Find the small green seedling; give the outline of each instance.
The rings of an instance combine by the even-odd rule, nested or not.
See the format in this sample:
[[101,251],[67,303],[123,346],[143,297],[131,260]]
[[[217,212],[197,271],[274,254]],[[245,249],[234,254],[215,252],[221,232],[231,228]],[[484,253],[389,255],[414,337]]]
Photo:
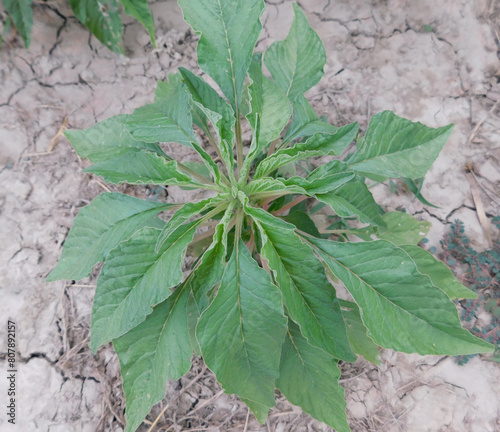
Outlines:
[[[399,177],[422,179],[451,133],[452,125],[435,129],[403,119],[388,111],[373,116],[364,136],[358,138],[358,123],[336,127],[321,120],[303,95],[321,79],[326,60],[325,49],[300,8],[294,4],[294,21],[286,40],[272,44],[265,53],[253,53],[262,28],[263,0],[179,0],[185,19],[200,37],[197,48],[199,67],[218,84],[221,94],[186,68],[158,83],[154,103],[101,122],[87,130],[66,132],[77,153],[94,164],[85,170],[113,183],[168,185],[208,190],[206,200],[175,204],[146,201],[118,193],[104,193],[80,211],[66,241],[59,263],[47,280],[86,278],[97,263],[104,262],[97,283],[91,322],[91,350],[112,341],[120,361],[126,402],[126,432],[135,431],[154,405],[164,397],[166,380],[179,378],[189,370],[193,353],[201,355],[227,393],[239,395],[262,424],[275,403],[275,387],[291,402],[341,432],[349,431],[343,389],[339,384],[339,361],[354,362],[359,354],[377,363],[379,346],[408,353],[458,355],[492,351],[492,346],[463,329],[452,299],[476,296],[455,279],[450,270],[417,244],[425,235],[429,226],[400,211],[383,214],[365,183],[366,178],[378,181]],[[159,142],[185,145],[199,154],[201,163],[184,163],[167,156]],[[188,245],[211,239],[185,278],[181,270]],[[335,214],[320,231],[314,221],[322,204]],[[339,300],[332,282],[344,285],[353,298]],[[315,156],[330,156],[330,161],[314,169],[306,161]],[[156,216],[164,211],[175,211],[166,224]],[[251,130],[251,142],[244,142],[243,129]],[[272,76],[263,75],[263,62]],[[352,218],[359,220],[358,228],[353,228]],[[348,242],[353,235],[364,241]],[[354,140],[356,151],[348,150]]]

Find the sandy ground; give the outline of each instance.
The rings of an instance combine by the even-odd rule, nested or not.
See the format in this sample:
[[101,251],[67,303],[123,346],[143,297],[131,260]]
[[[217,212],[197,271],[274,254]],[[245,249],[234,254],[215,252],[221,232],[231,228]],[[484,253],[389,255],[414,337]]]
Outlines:
[[[126,20],[125,41],[127,57],[112,54],[77,23],[65,1],[36,2],[31,50],[23,49],[18,37],[10,40],[0,53],[0,317],[0,353],[5,351],[6,319],[16,321],[19,357],[17,427],[10,427],[3,413],[6,403],[6,359],[0,359],[0,430],[5,431],[122,431],[123,398],[116,356],[108,346],[93,357],[87,348],[89,321],[95,277],[69,285],[62,282],[45,284],[45,277],[60,257],[62,244],[78,210],[107,187],[96,179],[81,173],[82,163],[64,138],[58,138],[50,155],[45,153],[66,119],[70,128],[84,128],[113,115],[127,113],[152,100],[156,81],[181,66],[194,67],[195,41],[173,0],[151,2],[157,26],[158,50],[151,47],[144,31],[133,20]],[[308,95],[318,110],[338,126],[357,120],[365,130],[370,115],[385,109],[432,126],[456,123],[453,135],[425,180],[424,195],[440,209],[429,208],[402,192],[394,195],[385,184],[374,189],[377,198],[387,211],[402,205],[410,212],[433,223],[428,244],[436,246],[455,217],[463,220],[476,248],[487,247],[463,166],[470,161],[481,187],[481,197],[488,216],[499,215],[499,197],[483,192],[500,188],[500,85],[500,4],[494,0],[353,0],[317,0],[300,2],[328,50],[328,62],[324,79]],[[354,431],[409,431],[413,432],[462,431],[492,432],[500,430],[500,366],[477,358],[460,368],[452,358],[411,356],[384,350],[379,368],[361,361],[344,367],[342,381],[346,387],[349,417]],[[266,426],[260,426],[235,397],[223,396],[212,374],[197,360],[186,378],[168,384],[167,411],[156,430],[331,431],[280,398]],[[286,35],[292,18],[290,1],[269,0],[259,49]],[[128,188],[139,196],[156,192],[146,188]],[[172,189],[166,200],[176,201],[180,194]],[[152,421],[161,409],[155,407]]]

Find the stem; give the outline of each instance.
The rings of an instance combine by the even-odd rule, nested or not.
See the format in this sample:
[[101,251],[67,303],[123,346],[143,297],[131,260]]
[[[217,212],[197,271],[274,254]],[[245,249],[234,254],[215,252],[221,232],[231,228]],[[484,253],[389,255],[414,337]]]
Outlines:
[[322,234],[335,234],[350,233],[353,231],[349,230],[333,230],[319,229],[318,232]]
[[271,143],[271,144],[268,150],[267,157],[268,157],[272,154],[273,154],[276,148],[277,143],[281,140],[279,138],[275,140]]
[[191,243],[191,245],[192,245],[202,240],[211,236],[215,233],[215,228],[216,227],[212,228],[206,232],[195,237]]
[[283,195],[274,195],[264,199],[260,204],[261,207],[263,208],[270,203],[276,199],[280,198]]
[[[216,184],[212,182],[194,171],[190,169],[183,164],[179,162],[177,162],[177,164],[179,168],[187,173],[197,180],[204,184],[211,184],[215,185]],[[175,159],[170,159],[173,160]]]
[[289,203],[284,206],[280,209],[274,212],[273,211],[273,215],[279,215],[290,209],[301,202],[308,198],[307,196],[303,195],[302,195],[293,200]]

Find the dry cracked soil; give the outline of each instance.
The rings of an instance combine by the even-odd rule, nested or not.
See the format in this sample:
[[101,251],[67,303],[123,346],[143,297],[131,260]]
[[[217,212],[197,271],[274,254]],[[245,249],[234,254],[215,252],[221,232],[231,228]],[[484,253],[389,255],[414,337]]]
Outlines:
[[[153,49],[143,29],[134,21],[126,19],[124,42],[126,57],[109,52],[77,22],[65,0],[35,1],[32,48],[25,50],[16,34],[8,37],[0,53],[0,339],[0,431],[59,432],[123,431],[124,403],[117,359],[110,346],[93,356],[88,349],[89,321],[96,274],[84,281],[45,283],[45,277],[58,260],[64,240],[78,210],[107,188],[174,202],[182,198],[182,191],[105,185],[99,179],[81,172],[84,165],[59,132],[62,126],[79,129],[116,114],[127,113],[152,100],[156,83],[181,66],[195,68],[195,37],[189,30],[174,0],[151,1],[157,32],[158,49]],[[307,94],[318,111],[338,126],[357,120],[365,131],[370,115],[386,109],[434,127],[455,123],[454,133],[426,178],[422,193],[439,208],[425,206],[410,196],[401,184],[380,184],[373,189],[379,203],[388,211],[402,206],[417,217],[432,222],[428,246],[434,246],[439,257],[441,239],[454,219],[462,219],[474,246],[480,250],[489,246],[477,214],[478,200],[489,217],[500,214],[500,62],[500,4],[495,0],[313,0],[299,2],[324,42],[329,57],[323,80]],[[401,354],[384,350],[380,367],[360,361],[343,367],[342,382],[346,389],[347,411],[353,431],[414,432],[463,431],[500,432],[500,366],[477,357],[462,367],[452,358]],[[183,379],[167,384],[167,398],[157,406],[139,430],[146,431],[162,409],[166,408],[155,431],[331,431],[279,397],[266,425],[261,426],[235,397],[222,395],[217,381],[198,358]],[[17,391],[17,426],[8,425],[4,412],[7,404],[6,320],[16,321],[18,358]],[[285,37],[293,16],[290,0],[269,0],[263,17],[264,29],[257,48],[264,49],[273,41]],[[475,180],[463,170],[470,163]],[[498,242],[498,233],[492,229],[493,239]]]

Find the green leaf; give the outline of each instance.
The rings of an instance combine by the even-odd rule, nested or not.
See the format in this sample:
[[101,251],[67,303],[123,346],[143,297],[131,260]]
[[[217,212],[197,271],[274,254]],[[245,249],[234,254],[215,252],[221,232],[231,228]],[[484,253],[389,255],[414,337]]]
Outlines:
[[257,167],[254,178],[260,178],[282,166],[289,163],[316,156],[333,155],[340,155],[350,142],[356,137],[359,126],[357,122],[338,129],[334,134],[324,133],[317,133],[303,143],[296,143],[293,147],[280,150],[263,160]]
[[187,221],[198,214],[207,210],[215,205],[220,200],[216,197],[207,199],[193,203],[186,203],[178,210],[175,213],[167,223],[158,238],[156,246],[156,251],[158,251],[171,234],[179,227]]
[[421,192],[421,190],[423,183],[423,179],[420,179],[420,185],[417,185],[416,180],[415,180],[408,178],[403,178],[403,180],[407,186],[410,191],[414,194],[417,199],[425,205],[435,208],[441,208],[438,206],[434,205],[428,201],[423,196]]
[[265,63],[274,80],[292,101],[319,82],[323,74],[323,69],[326,63],[326,52],[320,39],[310,26],[303,12],[298,5],[293,3],[294,21],[287,37],[284,41],[272,43],[265,55]]
[[231,0],[179,0],[179,5],[183,11],[185,19],[200,37],[197,49],[199,67],[213,78],[229,101],[234,111],[238,114],[245,79],[252,56],[254,48],[262,28],[260,17],[264,8],[264,2],[260,0],[235,1]]
[[364,182],[360,181],[354,181],[345,184],[332,192],[324,194],[317,194],[316,197],[319,201],[323,202],[332,208],[338,216],[345,218],[355,216],[362,222],[378,226],[385,226],[385,222],[380,215],[379,207],[375,201],[373,196]]
[[432,226],[430,222],[425,221],[421,221],[406,213],[395,211],[383,214],[382,218],[386,224],[386,228],[380,230],[377,236],[381,239],[389,241],[399,246],[408,244],[413,245],[417,245],[427,234]]
[[192,352],[187,322],[186,307],[190,291],[187,280],[181,287],[177,288],[169,298],[155,307],[153,311],[146,320],[123,336],[113,341],[115,350],[119,358],[126,402],[126,423],[125,432],[135,432],[153,406],[165,397],[165,386],[168,379],[177,380],[189,370],[191,363]]
[[180,74],[170,74],[168,82],[159,81],[156,91],[154,103],[142,107],[135,110],[133,114],[125,116],[124,125],[132,137],[137,140],[148,142],[174,142],[191,147],[191,143],[196,142],[192,125],[192,118],[189,103],[189,96],[185,86],[181,80]]
[[192,142],[191,145],[200,156],[203,162],[209,171],[214,181],[217,185],[221,185],[221,173],[218,166],[214,161],[210,155],[196,142]]
[[[211,173],[205,163],[198,162],[194,161],[187,161],[183,162],[183,167],[186,167],[193,172],[194,172],[202,177],[208,181],[210,181],[211,177]],[[192,190],[198,188],[196,187],[182,186],[183,189],[188,190]]]
[[136,152],[129,152],[120,156],[101,162],[99,162],[83,170],[83,172],[89,172],[103,177],[105,181],[117,184],[123,183],[134,184],[182,185],[203,186],[194,180],[189,176],[180,172],[176,161],[166,159],[156,153],[145,151],[140,151]]
[[6,11],[22,38],[26,48],[30,48],[31,38],[31,29],[33,22],[33,15],[32,6],[33,0],[2,0]]
[[289,101],[283,91],[273,82],[262,74],[262,54],[258,53],[253,56],[249,71],[249,76],[253,83],[249,86],[251,111],[247,116],[254,132],[256,131],[256,117],[259,116],[260,120],[257,141],[256,139],[257,147],[254,151],[258,153],[263,148],[273,141],[277,139],[288,122],[292,112],[292,108]]
[[290,135],[288,139],[285,137],[283,141],[282,146],[283,147],[292,141],[300,139],[300,138],[313,136],[317,134],[324,134],[322,135],[334,134],[338,131],[337,127],[323,121],[317,120],[308,123],[299,128],[294,134]]
[[413,260],[419,272],[429,277],[434,285],[446,293],[451,299],[464,298],[473,299],[477,298],[477,294],[467,288],[458,281],[451,270],[443,263],[435,258],[431,253],[420,247],[412,245],[399,245]]
[[386,241],[377,241],[361,243],[342,243],[308,237],[307,241],[312,244],[319,255],[336,276],[342,281],[360,307],[362,320],[370,332],[369,336],[380,346],[408,353],[439,355],[452,355],[491,352],[493,347],[462,328],[455,306],[444,292],[434,286],[429,278],[420,273],[412,260],[402,249]]
[[350,432],[346,416],[346,403],[344,397],[344,389],[337,383],[341,373],[338,365],[338,361],[319,349],[310,345],[301,333],[299,328],[292,322],[290,322],[281,357],[280,370],[280,376],[277,382],[277,387],[292,404],[300,406],[303,410],[319,420],[334,428],[338,432]]
[[90,128],[83,130],[68,130],[64,134],[81,158],[88,158],[92,163],[102,162],[120,156],[144,149],[161,155],[165,155],[157,143],[149,143],[133,139],[122,124],[126,117],[125,115],[119,115],[99,122]]
[[301,131],[311,123],[318,121],[320,121],[314,109],[305,96],[300,95],[295,98],[292,103],[292,120],[283,138],[284,144],[287,143],[306,135],[301,135]]
[[268,263],[269,267],[273,272],[273,276],[283,295],[283,300],[289,315],[300,327],[302,332],[310,343],[337,358],[348,361],[353,361],[357,358],[352,352],[347,338],[346,331],[335,290],[327,280],[323,267],[310,248],[301,241],[294,231],[294,226],[287,223],[273,216],[261,209],[245,206],[245,211],[255,222],[260,232],[262,243],[261,255]]
[[153,47],[156,48],[155,33],[154,20],[151,12],[149,8],[147,0],[120,0],[124,8],[125,13],[137,19],[145,28],[147,30],[151,40]]
[[268,273],[258,265],[242,241],[238,239],[228,263],[216,297],[201,316],[196,330],[196,334],[202,350],[203,356],[208,366],[214,373],[224,389],[229,393],[234,393],[241,397],[268,408],[274,406],[274,383],[279,373],[279,363],[281,348],[286,330],[286,320],[279,291],[272,283]]
[[232,108],[218,95],[216,91],[201,78],[189,71],[183,68],[179,68],[180,73],[193,101],[200,110],[202,115],[200,120],[206,133],[211,131],[206,120],[208,118],[218,133],[219,140],[218,142],[223,160],[229,169],[232,169],[234,163],[233,148],[235,117]]
[[221,281],[226,264],[225,259],[227,252],[227,247],[228,225],[232,217],[233,207],[230,206],[217,226],[211,244],[200,259],[200,263],[193,272],[195,273],[190,284],[191,294],[190,299],[187,306],[188,322],[193,349],[198,355],[202,355],[196,335],[196,327],[201,313],[205,311],[209,304],[210,300],[210,293],[213,287]]
[[110,251],[140,228],[147,226],[148,222],[152,217],[161,212],[175,206],[174,204],[156,203],[143,200],[119,193],[103,193],[94,199],[91,204],[80,210],[65,242],[61,257],[57,265],[47,277],[48,282],[63,279],[77,280],[87,277],[98,262],[104,261]]
[[284,184],[284,179],[266,178],[261,179],[253,180],[245,187],[245,191],[246,195],[250,196],[257,195],[261,198],[265,196],[268,197],[277,195],[296,194],[302,194],[307,195],[307,191],[300,186],[291,184],[287,185]]
[[389,111],[385,111],[373,116],[369,124],[368,130],[357,151],[348,161],[351,168],[368,177],[372,174],[385,177],[399,177],[420,178],[424,176],[429,169],[443,147],[452,131],[453,125],[437,128],[430,128],[420,123],[415,123],[400,117]]
[[69,0],[70,5],[76,18],[86,26],[94,35],[98,39],[109,49],[118,53],[123,53],[121,42],[123,31],[123,26],[121,18],[121,14],[118,0]]
[[309,196],[317,194],[327,193],[337,189],[347,182],[354,178],[355,174],[349,169],[347,165],[342,162],[337,160],[333,160],[325,165],[322,165],[315,170],[308,176],[304,178],[296,176],[286,179],[280,180],[287,186],[299,186],[305,190]]
[[240,396],[241,401],[245,403],[252,412],[260,424],[264,424],[266,423],[269,411],[269,407],[265,404],[261,404],[257,402],[241,397]]
[[322,237],[318,230],[314,221],[310,218],[308,214],[302,211],[295,211],[287,215],[282,217],[287,223],[293,224],[296,228],[313,236],[318,237]]
[[361,317],[359,308],[356,303],[338,299],[342,309],[341,309],[346,325],[348,338],[352,348],[355,353],[362,356],[367,360],[375,364],[380,364],[379,352],[379,348],[368,335],[368,330],[363,323]]
[[183,275],[181,268],[188,245],[192,240],[197,228],[202,220],[197,220],[180,227],[169,237],[157,253],[155,247],[160,231],[156,229],[146,228],[137,232],[128,240],[121,243],[109,253],[98,279],[92,315],[90,347],[94,353],[102,345],[122,335],[142,322],[152,311],[152,307],[169,297],[171,293],[170,289],[181,282]]

